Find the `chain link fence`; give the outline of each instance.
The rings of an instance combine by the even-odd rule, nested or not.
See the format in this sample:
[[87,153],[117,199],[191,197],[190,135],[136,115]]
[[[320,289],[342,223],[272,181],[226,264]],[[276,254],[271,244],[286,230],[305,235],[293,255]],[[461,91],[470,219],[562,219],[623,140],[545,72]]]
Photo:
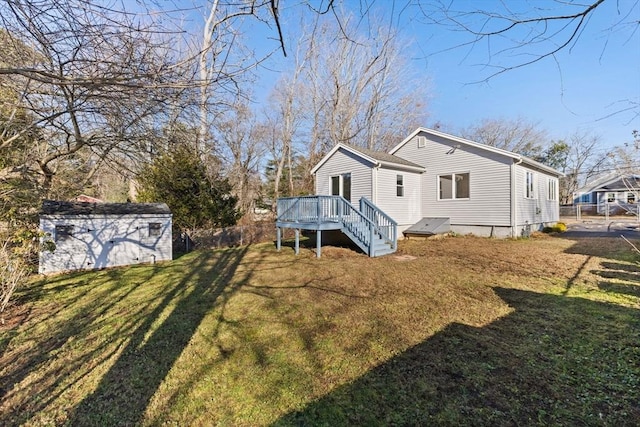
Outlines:
[[592,204],[586,204],[566,205],[560,206],[560,216],[577,220],[583,220],[588,219],[605,221],[611,219],[609,218],[640,220],[640,212],[639,205],[635,203],[628,203],[614,202],[616,203]]
[[196,249],[217,248],[232,247],[271,241],[275,240],[275,222],[261,222],[245,225],[238,225],[230,227],[214,229],[198,229],[180,233],[174,233],[173,246],[174,253],[182,253],[189,252]]

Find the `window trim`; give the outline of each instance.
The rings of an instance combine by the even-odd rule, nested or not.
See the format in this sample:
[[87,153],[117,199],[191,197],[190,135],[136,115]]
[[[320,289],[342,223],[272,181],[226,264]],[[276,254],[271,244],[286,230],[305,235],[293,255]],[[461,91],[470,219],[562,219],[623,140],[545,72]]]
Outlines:
[[404,197],[404,176],[401,174],[396,174],[396,197]]
[[[329,190],[330,195],[335,196],[340,196],[344,198],[351,203],[352,187],[352,172],[340,174],[334,175],[330,175]],[[349,193],[349,197],[345,197],[344,193],[345,187],[344,183],[345,181],[345,177],[349,177],[349,187],[348,185]],[[338,194],[334,194],[334,179],[337,179],[338,187]]]
[[[436,178],[437,178],[437,200],[439,201],[466,200],[470,200],[471,190],[471,184],[470,171],[463,172],[458,172],[438,174]],[[469,183],[468,186],[468,197],[457,197],[457,182],[455,178],[460,175],[466,175],[469,177],[467,179]],[[451,198],[441,198],[442,191],[441,182],[440,178],[446,176],[451,177]]]
[[[630,191],[628,191],[626,195],[626,203],[629,204],[635,204],[638,202],[638,198],[636,192]],[[631,195],[633,197],[633,201],[630,202],[629,199]]]
[[148,225],[148,237],[160,237],[162,234],[162,223],[158,222],[149,222]]
[[525,172],[525,187],[524,198],[532,200],[536,199],[535,184],[535,172],[527,170]]
[[549,178],[548,183],[548,190],[547,199],[550,201],[556,201],[557,199],[557,180],[554,178]]

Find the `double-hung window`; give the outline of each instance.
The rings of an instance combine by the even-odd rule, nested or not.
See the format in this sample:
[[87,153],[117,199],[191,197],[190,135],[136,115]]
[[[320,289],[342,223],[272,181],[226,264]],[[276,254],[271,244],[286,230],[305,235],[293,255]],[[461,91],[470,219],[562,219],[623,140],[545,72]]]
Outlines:
[[439,175],[438,180],[439,200],[466,199],[470,199],[470,175],[467,171],[466,173],[455,173],[444,175]]
[[404,184],[403,175],[398,174],[396,177],[396,187],[397,189],[396,194],[399,198],[404,196]]
[[636,203],[636,193],[632,192],[628,192],[627,195],[627,202],[628,204],[632,204]]
[[553,201],[557,200],[557,182],[554,178],[550,178],[548,182],[548,200]]

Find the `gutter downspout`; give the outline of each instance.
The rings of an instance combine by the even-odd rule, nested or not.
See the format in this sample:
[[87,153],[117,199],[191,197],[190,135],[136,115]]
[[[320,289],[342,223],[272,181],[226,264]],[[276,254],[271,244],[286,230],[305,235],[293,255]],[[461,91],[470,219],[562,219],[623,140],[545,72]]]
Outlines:
[[382,164],[378,163],[372,168],[371,186],[372,184],[371,194],[371,198],[372,198],[371,202],[376,205],[378,204],[377,195],[378,197],[378,186],[377,188],[378,180],[378,170]]
[[511,230],[512,238],[517,238],[516,228],[517,226],[517,201],[516,180],[517,176],[516,171],[516,166],[522,163],[523,159],[521,158],[516,161],[516,162],[511,164],[511,204]]

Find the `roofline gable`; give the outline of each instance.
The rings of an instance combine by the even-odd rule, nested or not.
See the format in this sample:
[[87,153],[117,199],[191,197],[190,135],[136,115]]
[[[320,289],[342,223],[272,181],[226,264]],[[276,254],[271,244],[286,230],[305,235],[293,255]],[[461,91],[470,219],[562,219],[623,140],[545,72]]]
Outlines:
[[319,168],[341,148],[375,165],[378,165],[378,161],[350,147],[342,143],[337,143],[311,170],[310,174],[315,174]]
[[337,143],[311,170],[311,175],[315,174],[319,168],[341,148],[370,163],[375,167],[379,167],[383,166],[424,172],[424,168],[407,165],[400,163],[396,163],[379,160],[359,151],[358,149],[342,143]]
[[453,135],[432,129],[423,127],[419,127],[397,145],[389,151],[390,154],[394,154],[403,146],[420,133],[425,133],[446,139],[456,143],[460,143],[469,146],[508,157],[522,163],[538,168],[558,176],[565,176],[565,174],[555,169],[522,155],[506,150],[501,149]]

